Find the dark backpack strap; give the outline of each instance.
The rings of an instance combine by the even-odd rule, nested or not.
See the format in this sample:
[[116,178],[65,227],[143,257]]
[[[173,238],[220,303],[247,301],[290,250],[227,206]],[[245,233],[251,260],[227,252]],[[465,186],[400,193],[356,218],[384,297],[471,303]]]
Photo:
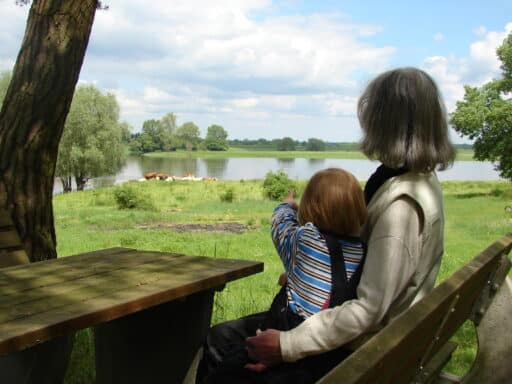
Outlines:
[[361,278],[364,265],[366,257],[367,249],[366,243],[364,242],[362,243],[363,247],[363,254],[360,262],[358,266],[352,275],[348,283],[349,289],[349,290],[353,296],[353,297],[349,298],[352,299],[357,298],[357,288],[359,284]]
[[326,241],[330,256],[331,262],[331,294],[329,304],[329,308],[331,308],[341,304],[346,301],[357,298],[356,290],[360,280],[365,259],[366,251],[366,247],[363,242],[363,256],[356,270],[352,275],[350,280],[347,282],[347,275],[343,250],[338,238],[326,233],[322,233]]
[[342,247],[336,237],[324,233],[323,235],[326,241],[330,256],[331,264],[331,292],[329,304],[329,308],[340,304],[347,300],[344,298],[348,295],[347,288],[347,277]]

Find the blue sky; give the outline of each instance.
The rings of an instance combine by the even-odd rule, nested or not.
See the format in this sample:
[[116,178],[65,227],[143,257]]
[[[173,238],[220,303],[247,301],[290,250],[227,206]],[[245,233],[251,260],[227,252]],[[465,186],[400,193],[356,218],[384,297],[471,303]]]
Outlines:
[[[380,72],[399,66],[417,66],[429,72],[438,83],[450,112],[462,97],[464,84],[479,85],[501,74],[494,50],[512,30],[512,1],[482,1],[355,1],[188,0],[184,2],[125,0],[109,0],[110,10],[97,12],[79,83],[93,83],[103,91],[115,94],[121,108],[121,117],[137,132],[145,119],[160,119],[166,113],[175,112],[179,123],[194,121],[204,134],[209,125],[220,124],[226,128],[230,138],[272,138],[288,136],[304,140],[311,136],[330,141],[357,141],[361,137],[355,111],[358,96],[370,80]],[[0,26],[0,70],[12,69],[23,35],[28,9],[15,6],[13,0],[0,0],[0,14],[3,22]],[[454,142],[469,142],[452,132]]]

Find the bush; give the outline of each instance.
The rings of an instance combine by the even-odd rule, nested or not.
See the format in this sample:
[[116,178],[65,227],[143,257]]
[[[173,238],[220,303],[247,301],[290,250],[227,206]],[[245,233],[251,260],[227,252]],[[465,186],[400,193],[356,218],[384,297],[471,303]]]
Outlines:
[[276,173],[269,171],[266,175],[263,184],[264,195],[272,200],[281,200],[287,195],[288,191],[292,189],[296,189],[295,182],[291,180],[285,172],[281,170]]
[[220,195],[220,198],[221,202],[227,202],[231,203],[233,201],[234,197],[234,192],[232,188],[229,188]]
[[148,196],[140,192],[136,191],[133,187],[125,185],[117,188],[114,191],[114,198],[116,202],[118,209],[133,209],[150,210],[154,209],[154,207],[150,200]]

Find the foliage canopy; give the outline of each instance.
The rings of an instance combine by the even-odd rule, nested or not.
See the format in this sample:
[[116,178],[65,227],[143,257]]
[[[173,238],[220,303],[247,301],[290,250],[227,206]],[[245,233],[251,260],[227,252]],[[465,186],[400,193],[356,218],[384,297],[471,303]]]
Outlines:
[[230,147],[227,140],[228,134],[222,126],[218,125],[212,125],[208,127],[206,136],[204,142],[204,146],[207,150],[216,151],[225,151]]
[[456,131],[474,140],[474,150],[475,158],[479,160],[488,160],[496,163],[496,168],[502,177],[512,181],[512,32],[497,50],[497,55],[502,63],[501,67],[503,78],[493,80],[480,87],[465,86],[464,100],[457,102],[456,111],[452,114],[450,122]]
[[103,95],[95,86],[81,86],[76,89],[60,143],[56,171],[56,175],[60,177],[64,185],[64,189],[69,191],[71,177],[75,178],[78,190],[82,189],[89,178],[114,173],[122,166],[124,159],[124,153],[123,138],[126,134],[127,125],[119,123],[119,107],[114,95],[110,94]]
[[296,183],[288,177],[288,175],[282,170],[275,173],[271,171],[267,173],[263,182],[263,187],[264,195],[269,199],[278,201],[283,199],[287,195],[290,190],[296,190]]
[[311,151],[324,151],[325,149],[325,143],[321,139],[313,138],[309,138],[306,144],[306,150]]
[[192,122],[187,122],[182,125],[176,130],[176,136],[180,147],[189,150],[196,150],[198,145],[201,140],[200,135],[200,131],[198,126]]
[[7,91],[8,86],[11,79],[11,72],[9,71],[5,71],[0,73],[0,109]]
[[296,142],[290,137],[285,137],[277,140],[277,150],[280,151],[294,151],[296,148]]

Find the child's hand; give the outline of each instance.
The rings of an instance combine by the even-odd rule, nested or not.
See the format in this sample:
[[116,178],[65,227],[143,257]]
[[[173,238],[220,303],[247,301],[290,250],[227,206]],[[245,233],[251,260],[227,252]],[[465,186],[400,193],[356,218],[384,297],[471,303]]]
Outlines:
[[293,189],[288,192],[287,196],[283,199],[283,203],[286,203],[290,205],[296,210],[298,209],[298,205],[294,199],[294,195],[295,191]]
[[278,285],[283,286],[286,284],[287,280],[287,275],[286,273],[282,273],[282,275],[281,273],[278,279]]

